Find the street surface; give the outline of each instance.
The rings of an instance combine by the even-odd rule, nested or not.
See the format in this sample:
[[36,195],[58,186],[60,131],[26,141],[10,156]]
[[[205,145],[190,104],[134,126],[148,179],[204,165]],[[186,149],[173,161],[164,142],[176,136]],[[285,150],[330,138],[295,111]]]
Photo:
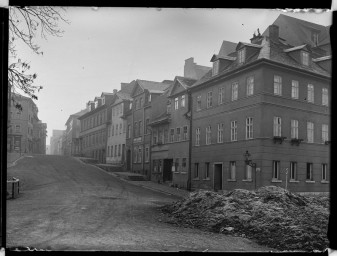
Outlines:
[[15,177],[20,179],[20,195],[18,199],[7,200],[7,247],[29,246],[40,249],[61,250],[101,250],[156,251],[227,251],[265,251],[269,249],[258,245],[245,238],[233,237],[186,228],[174,226],[160,221],[158,207],[178,199],[179,198],[130,184],[111,175],[96,167],[85,164],[74,158],[65,156],[36,155],[32,157],[26,157],[18,161],[16,165],[8,169],[8,178]]

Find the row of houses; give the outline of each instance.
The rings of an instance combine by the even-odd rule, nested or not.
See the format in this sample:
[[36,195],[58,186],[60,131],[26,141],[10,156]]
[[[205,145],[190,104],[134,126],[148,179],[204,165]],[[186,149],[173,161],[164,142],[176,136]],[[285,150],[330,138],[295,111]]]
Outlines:
[[[38,109],[36,105],[33,100],[29,97],[24,96],[17,94],[10,94],[9,98],[8,117],[8,125],[7,148],[7,153],[34,154],[46,154],[46,146],[47,128],[47,124],[42,122],[38,117]],[[17,105],[22,106],[18,109]]]
[[121,166],[126,170],[144,175],[149,181],[166,182],[181,188],[227,190],[238,188],[251,189],[267,185],[287,186],[291,191],[329,192],[330,128],[331,54],[330,46],[329,28],[281,14],[263,33],[254,34],[249,42],[236,42],[224,41],[218,53],[209,57],[213,67],[198,66],[192,58],[185,60],[184,75],[158,82],[137,79],[127,83],[121,83],[121,89],[103,93],[86,104],[86,112],[78,117],[80,130],[78,135],[79,155],[98,159],[102,163]]

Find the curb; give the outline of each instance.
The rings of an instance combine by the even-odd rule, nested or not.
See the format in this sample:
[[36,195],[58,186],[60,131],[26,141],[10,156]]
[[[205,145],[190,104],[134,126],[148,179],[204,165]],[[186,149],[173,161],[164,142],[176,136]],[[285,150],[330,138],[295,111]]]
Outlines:
[[25,157],[23,154],[22,156],[21,156],[15,160],[15,161],[11,163],[7,163],[7,168],[9,168],[15,166],[18,161]]

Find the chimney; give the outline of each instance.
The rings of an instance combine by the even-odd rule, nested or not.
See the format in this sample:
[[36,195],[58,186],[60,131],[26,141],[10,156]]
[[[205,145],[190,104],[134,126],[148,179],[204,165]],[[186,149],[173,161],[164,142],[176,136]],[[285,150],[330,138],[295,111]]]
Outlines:
[[270,25],[269,28],[269,38],[271,41],[278,42],[279,40],[279,28],[278,26],[273,24],[274,25]]
[[90,102],[90,111],[94,110],[95,108],[95,102],[91,101]]
[[256,36],[255,31],[253,35],[253,36],[250,40],[252,44],[257,44],[261,45],[263,37],[260,33],[259,30],[260,29],[257,29],[258,33]]
[[128,85],[128,83],[123,83],[122,81],[121,85],[121,89],[122,89]]
[[117,93],[117,89],[114,89],[113,92],[115,95]]

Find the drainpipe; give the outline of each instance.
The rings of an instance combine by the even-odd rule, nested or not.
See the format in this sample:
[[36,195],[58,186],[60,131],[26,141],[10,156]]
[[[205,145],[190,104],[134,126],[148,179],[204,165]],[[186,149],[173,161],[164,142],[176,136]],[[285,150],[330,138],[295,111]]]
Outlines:
[[187,189],[189,191],[191,191],[191,176],[192,168],[191,164],[192,164],[191,158],[192,154],[192,106],[193,106],[192,102],[192,98],[191,91],[187,90],[188,96],[188,113],[190,113],[189,119],[190,123],[189,136],[189,142],[188,159],[189,166],[188,171]]

